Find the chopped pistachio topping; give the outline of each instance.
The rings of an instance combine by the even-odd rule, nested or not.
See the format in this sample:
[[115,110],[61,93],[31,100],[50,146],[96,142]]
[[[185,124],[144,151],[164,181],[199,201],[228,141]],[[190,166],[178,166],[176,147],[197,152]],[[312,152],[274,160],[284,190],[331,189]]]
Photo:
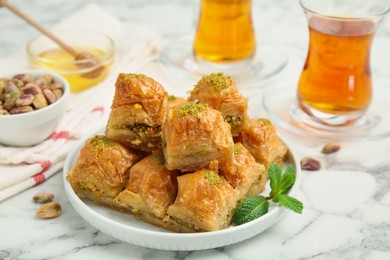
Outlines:
[[205,177],[209,182],[210,185],[217,185],[222,183],[222,179],[221,178],[218,174],[211,170],[209,170],[205,172]]
[[229,115],[231,116],[226,116],[225,119],[232,127],[241,126],[244,122],[243,118],[241,116],[235,115]]
[[242,147],[235,145],[234,148],[234,154],[238,154],[241,153],[242,149]]
[[232,82],[232,81],[230,77],[223,74],[224,73],[218,72],[220,73],[212,73],[209,75],[203,77],[202,79],[205,81],[209,84],[215,86],[218,90],[229,88]]
[[148,125],[142,124],[138,124],[140,125],[131,126],[127,127],[130,129],[132,128],[134,132],[143,132],[147,131],[150,127]]
[[136,140],[132,140],[131,143],[131,144],[135,145],[139,145],[143,142],[139,139],[134,139]]
[[176,100],[176,96],[174,95],[169,95],[168,97],[168,101],[172,101]]
[[126,73],[128,74],[123,73],[123,76],[118,78],[118,80],[119,84],[123,84],[131,80],[132,79],[143,79],[147,78],[147,76],[143,74],[142,74]]
[[122,73],[121,76],[118,77],[117,82],[117,83],[122,85],[127,83],[133,79],[138,79],[138,80],[142,79],[146,79],[147,77],[147,76],[143,74],[127,73]]
[[106,147],[113,146],[115,143],[109,139],[105,136],[96,136],[92,138],[91,142],[94,147],[98,148],[102,148]]
[[125,79],[134,78],[140,79],[147,78],[147,76],[143,74],[142,74],[129,73],[125,74]]
[[202,111],[207,109],[207,105],[193,102],[188,102],[190,103],[183,104],[179,110],[179,115],[183,116],[184,115],[191,115],[197,118],[199,118],[199,117],[198,113]]
[[269,119],[263,118],[258,119],[259,121],[267,125],[272,125],[271,121]]

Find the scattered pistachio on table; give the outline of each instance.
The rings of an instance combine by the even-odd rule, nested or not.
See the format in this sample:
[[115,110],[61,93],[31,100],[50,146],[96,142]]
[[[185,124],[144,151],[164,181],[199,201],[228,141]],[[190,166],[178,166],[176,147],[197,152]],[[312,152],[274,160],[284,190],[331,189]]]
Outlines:
[[48,193],[38,193],[33,196],[32,200],[37,203],[44,203],[51,202],[54,197],[54,194]]
[[327,144],[322,148],[322,153],[327,154],[335,153],[336,152],[340,150],[341,146],[339,143],[335,142],[331,142]]
[[321,162],[317,159],[316,158],[307,156],[308,157],[304,157],[300,162],[301,168],[303,170],[312,171],[316,171],[321,169]]
[[62,208],[59,202],[49,202],[39,207],[36,211],[36,213],[40,218],[45,219],[50,219],[58,217],[62,212]]
[[0,115],[4,115],[25,113],[40,109],[49,105],[55,102],[63,96],[63,87],[61,83],[55,82],[51,75],[47,74],[43,74],[42,76],[35,78],[33,75],[25,73],[26,74],[19,74],[15,75],[11,78],[0,78]]

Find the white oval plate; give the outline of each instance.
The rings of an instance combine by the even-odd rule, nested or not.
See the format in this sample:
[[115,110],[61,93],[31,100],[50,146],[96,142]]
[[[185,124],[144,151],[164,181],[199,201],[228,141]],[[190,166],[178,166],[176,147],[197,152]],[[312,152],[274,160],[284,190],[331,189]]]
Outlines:
[[[68,155],[65,161],[63,169],[63,175],[65,190],[68,198],[73,207],[80,216],[87,222],[101,231],[113,237],[135,245],[154,249],[178,251],[188,251],[210,249],[225,246],[245,240],[254,236],[266,230],[278,221],[285,214],[286,209],[273,206],[268,213],[255,220],[239,226],[231,226],[226,229],[212,232],[192,233],[176,233],[148,224],[136,219],[131,215],[117,212],[108,208],[98,206],[86,200],[82,200],[76,195],[66,177],[69,170],[73,168],[78,157],[80,151],[87,139],[97,134],[104,134],[104,127],[81,140]],[[293,164],[296,170],[296,181],[288,194],[293,195],[297,192],[300,182],[300,166],[293,152],[289,149],[289,155],[288,162]]]

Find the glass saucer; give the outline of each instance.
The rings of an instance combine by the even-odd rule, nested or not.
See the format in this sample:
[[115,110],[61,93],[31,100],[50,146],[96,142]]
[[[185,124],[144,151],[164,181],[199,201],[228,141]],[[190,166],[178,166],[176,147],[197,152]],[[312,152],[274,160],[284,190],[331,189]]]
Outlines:
[[296,86],[283,86],[285,87],[268,88],[264,91],[263,100],[263,106],[271,121],[287,130],[300,135],[309,136],[314,138],[345,141],[368,141],[381,139],[390,136],[390,116],[387,111],[390,111],[390,103],[387,98],[390,92],[383,89],[374,94],[374,97],[366,114],[351,126],[331,126],[318,123],[313,120],[298,107],[296,99]]
[[193,40],[191,37],[185,37],[169,44],[161,50],[160,58],[163,65],[172,73],[188,80],[197,82],[202,76],[212,73],[222,72],[232,77],[240,88],[246,88],[259,85],[262,81],[268,80],[284,69],[288,61],[288,57],[281,47],[274,45],[266,45],[259,44],[257,47],[256,55],[251,59],[236,63],[212,63],[199,60],[194,57],[192,52]]

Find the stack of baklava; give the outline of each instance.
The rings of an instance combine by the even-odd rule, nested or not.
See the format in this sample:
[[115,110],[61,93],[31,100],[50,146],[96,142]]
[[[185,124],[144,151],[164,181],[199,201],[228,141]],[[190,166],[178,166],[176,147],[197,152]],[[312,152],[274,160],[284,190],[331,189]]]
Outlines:
[[242,95],[232,79],[222,73],[214,73],[203,77],[195,86],[186,100],[169,95],[159,83],[146,75],[120,73],[116,82],[116,89],[105,134],[88,139],[81,151],[73,169],[68,174],[68,179],[73,189],[79,197],[86,198],[99,205],[135,215],[138,219],[178,232],[190,232],[213,231],[223,229],[230,225],[233,212],[237,205],[244,197],[261,193],[267,181],[267,166],[274,162],[282,164],[288,149],[277,135],[274,127],[269,120],[249,118],[247,114],[248,102]]

